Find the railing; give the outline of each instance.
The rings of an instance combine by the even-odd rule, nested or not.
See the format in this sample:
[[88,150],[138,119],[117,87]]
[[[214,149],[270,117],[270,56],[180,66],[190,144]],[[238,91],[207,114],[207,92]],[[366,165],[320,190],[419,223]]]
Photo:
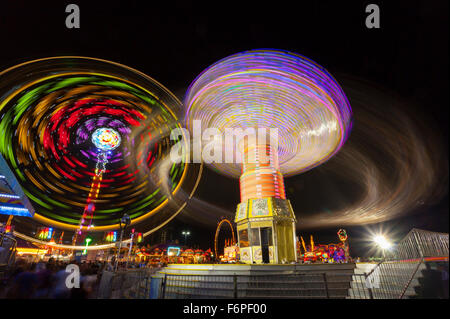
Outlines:
[[[342,299],[346,298],[367,299],[371,298],[370,289],[366,289],[366,276],[346,273],[337,274],[323,273],[292,274],[286,275],[178,275],[170,274],[154,275],[160,269],[131,269],[124,271],[110,272],[104,270],[98,291],[98,298],[115,299],[129,298],[140,299],[184,299],[199,298],[206,299],[267,298]],[[351,287],[355,292],[349,295]]]
[[449,234],[445,233],[440,233],[416,229],[412,229],[398,244],[395,249],[391,258],[395,260],[400,260],[419,259],[429,257],[449,257]]
[[3,248],[0,252],[0,281],[4,281],[7,276],[9,269],[9,267],[13,261],[15,256],[16,251],[17,241],[13,237],[9,236],[3,231],[0,235],[0,247]]
[[[218,298],[275,298],[336,299],[351,298],[366,299],[370,299],[370,291],[365,286],[366,278],[364,274],[359,275],[344,273],[309,273],[305,274],[273,275],[256,275],[252,276],[242,275],[185,275],[165,274],[161,281],[158,298],[165,299]],[[356,290],[359,295],[353,296],[349,295],[349,289],[355,284],[361,286]]]
[[377,265],[367,276],[369,282],[373,283],[373,287],[372,291],[374,299],[401,299],[409,295],[414,295],[414,291],[412,284],[420,273],[419,270],[424,267],[424,262],[431,260],[439,259],[448,261],[449,238],[448,234],[434,232],[417,229],[412,229],[397,245],[391,254],[382,262]]

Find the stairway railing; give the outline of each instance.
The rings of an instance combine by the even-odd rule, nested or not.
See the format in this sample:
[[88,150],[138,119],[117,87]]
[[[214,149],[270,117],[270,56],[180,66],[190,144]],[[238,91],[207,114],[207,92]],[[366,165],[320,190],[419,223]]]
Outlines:
[[[11,259],[14,255],[16,250],[17,244],[17,243],[16,239],[8,235],[9,234],[5,232],[1,232],[3,233],[0,233],[0,247],[3,247],[5,242],[5,240],[13,244],[8,245],[7,250],[8,248],[8,254],[4,263],[4,264],[9,265],[10,265],[11,261]],[[0,265],[2,262],[2,260],[0,260]]]
[[423,263],[423,257],[420,262],[417,265],[417,266],[414,271],[407,283],[403,289],[399,297],[399,299],[403,299],[403,298],[411,283],[414,278],[415,278],[416,274],[420,267]]
[[390,299],[403,298],[406,294],[410,286],[421,266],[427,259],[434,258],[440,258],[448,260],[449,239],[448,234],[428,231],[417,229],[412,229],[397,245],[389,257],[376,265],[367,275],[369,282],[376,282],[378,287],[375,287],[372,292],[375,299]]

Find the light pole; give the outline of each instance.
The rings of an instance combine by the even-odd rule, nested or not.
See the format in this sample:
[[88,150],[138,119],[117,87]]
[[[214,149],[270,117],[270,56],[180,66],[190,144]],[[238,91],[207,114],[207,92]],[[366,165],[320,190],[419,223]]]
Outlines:
[[186,246],[187,244],[187,236],[191,235],[190,234],[190,231],[184,231],[183,230],[182,235],[184,235],[185,243]]
[[130,256],[132,249],[133,244],[134,236],[135,229],[134,228],[132,229],[130,245],[128,252],[126,264],[126,267],[124,268],[128,269],[128,265]]
[[131,221],[130,217],[126,214],[125,213],[121,219],[120,218],[119,224],[119,228],[120,226],[121,233],[118,250],[116,255],[116,259],[115,264],[114,271],[116,271],[118,266],[118,260],[120,253],[121,247],[122,245],[123,233],[126,228],[131,222]]

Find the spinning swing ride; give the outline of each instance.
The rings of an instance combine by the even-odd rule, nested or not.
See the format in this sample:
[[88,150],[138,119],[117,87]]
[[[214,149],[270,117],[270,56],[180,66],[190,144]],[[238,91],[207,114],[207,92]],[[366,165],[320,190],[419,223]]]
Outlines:
[[277,129],[278,137],[276,145],[270,140],[250,139],[251,134],[236,137],[236,144],[221,143],[222,154],[237,154],[243,161],[214,161],[207,164],[221,174],[240,179],[241,202],[237,205],[236,220],[241,262],[250,263],[283,263],[297,261],[295,231],[296,217],[285,193],[283,176],[292,176],[309,170],[327,161],[341,149],[349,135],[352,124],[352,111],[344,92],[336,81],[325,69],[309,59],[294,53],[277,50],[251,50],[227,57],[215,63],[202,72],[189,87],[185,101],[185,120],[187,128],[193,131],[195,121],[201,121],[202,127],[215,128],[223,135],[230,129]]

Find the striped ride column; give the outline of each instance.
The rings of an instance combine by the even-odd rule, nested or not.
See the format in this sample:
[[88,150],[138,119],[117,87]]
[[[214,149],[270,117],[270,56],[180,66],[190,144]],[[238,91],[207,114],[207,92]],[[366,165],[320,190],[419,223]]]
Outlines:
[[256,144],[254,145],[245,145],[243,151],[243,160],[242,173],[240,179],[240,184],[241,202],[245,202],[249,199],[255,199],[273,197],[282,199],[286,199],[284,186],[283,177],[279,170],[278,161],[278,155],[269,144]]

